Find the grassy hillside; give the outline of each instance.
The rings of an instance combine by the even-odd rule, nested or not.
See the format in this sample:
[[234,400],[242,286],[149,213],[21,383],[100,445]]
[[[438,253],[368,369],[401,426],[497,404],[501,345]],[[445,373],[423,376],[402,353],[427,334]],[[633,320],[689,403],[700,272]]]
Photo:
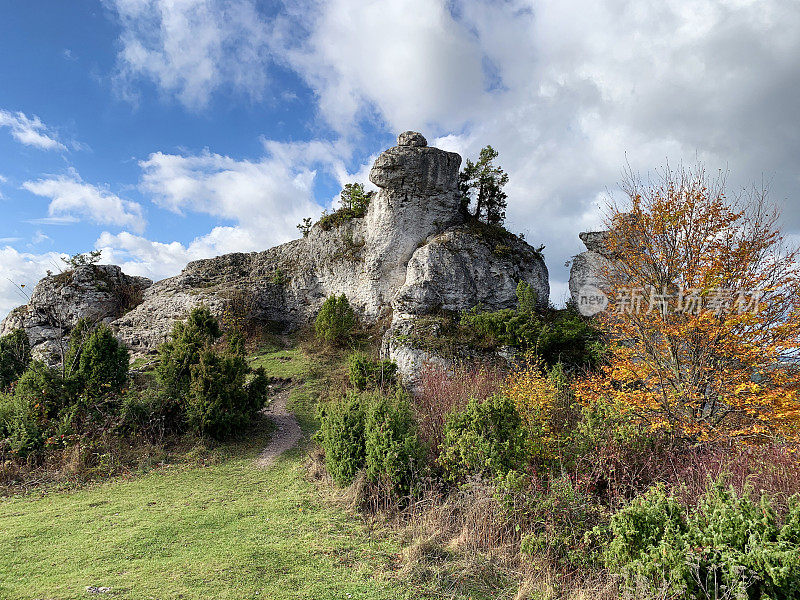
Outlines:
[[[252,462],[269,440],[269,424],[263,420],[244,441],[221,446],[205,455],[206,466],[194,464],[165,466],[136,478],[120,478],[74,491],[22,496],[0,500],[0,598],[11,599],[49,598],[63,600],[87,597],[86,586],[111,587],[105,597],[122,598],[243,599],[247,598],[296,599],[460,598],[469,596],[436,588],[434,583],[422,588],[394,577],[399,547],[390,532],[369,533],[360,519],[349,515],[328,498],[326,490],[306,481],[302,464],[305,454],[302,448],[286,453],[272,469],[260,470]],[[265,347],[253,361],[267,368],[273,376],[291,379],[296,386],[291,401],[306,429],[313,426],[312,402],[321,392],[330,388],[341,358],[335,354],[310,357],[299,350],[274,346]]]

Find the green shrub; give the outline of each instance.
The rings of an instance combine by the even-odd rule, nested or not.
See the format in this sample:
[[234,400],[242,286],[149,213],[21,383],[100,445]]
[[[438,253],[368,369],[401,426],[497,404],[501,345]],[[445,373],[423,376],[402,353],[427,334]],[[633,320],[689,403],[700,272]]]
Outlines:
[[645,584],[687,598],[800,598],[800,498],[794,497],[790,502],[789,513],[781,526],[767,498],[763,496],[758,504],[716,481],[696,507],[686,510],[661,487],[655,487],[646,494],[635,499],[612,517],[610,528],[612,539],[605,556],[607,565],[622,574],[627,585],[632,588]]
[[31,352],[29,339],[26,332],[21,329],[17,329],[0,338],[0,389],[6,389],[20,377],[28,367],[31,361]]
[[219,324],[207,307],[202,306],[193,309],[185,322],[179,322],[175,323],[170,339],[159,347],[159,365],[157,369],[157,379],[164,393],[169,397],[176,399],[181,399],[188,395],[191,382],[191,367],[199,362],[201,353],[204,349],[216,341],[221,335]]
[[0,392],[0,441],[5,439],[8,434],[8,426],[11,420],[13,412],[13,394],[4,392]]
[[[374,193],[373,191],[365,192],[363,184],[357,183],[351,183],[345,185],[340,194],[341,201],[341,205],[339,209],[330,214],[323,212],[323,214],[318,222],[318,226],[325,231],[329,230],[355,218],[360,218],[364,216]],[[298,226],[305,236],[310,229],[310,223],[305,221],[304,224]]]
[[575,469],[596,494],[611,502],[631,497],[645,490],[665,474],[663,466],[674,453],[681,450],[681,443],[662,431],[653,431],[623,404],[614,402],[598,401],[577,407],[577,420],[563,441],[564,453],[563,460],[568,463],[570,469]]
[[85,344],[92,331],[92,323],[86,319],[82,318],[77,321],[70,332],[67,348],[62,367],[62,374],[67,379],[72,379],[77,373],[79,369],[81,355]]
[[451,481],[461,480],[472,474],[479,474],[492,477],[506,475],[509,471],[519,469],[525,463],[527,433],[513,401],[502,395],[495,395],[482,402],[472,399],[462,411],[451,414],[445,424],[444,439],[440,448],[439,462],[444,470],[446,478]]
[[76,379],[80,384],[84,393],[91,398],[97,398],[107,393],[118,393],[128,381],[128,374],[130,358],[128,350],[113,334],[106,324],[101,324],[92,330],[79,353],[78,367],[74,375]]
[[395,384],[397,372],[397,364],[390,360],[376,360],[364,352],[355,352],[350,355],[348,360],[350,380],[352,386],[361,391],[371,388],[390,386]]
[[177,431],[181,428],[183,417],[183,409],[178,401],[169,397],[160,390],[152,387],[147,387],[143,389],[130,389],[125,392],[122,398],[119,410],[119,431],[124,434],[142,434],[153,439],[160,439],[166,432]]
[[61,411],[74,402],[74,397],[71,388],[58,372],[39,361],[33,361],[25,372],[19,379],[14,390],[14,396],[23,399],[30,404],[40,406],[43,418],[50,420],[57,418]]
[[315,329],[317,337],[330,344],[343,344],[354,336],[357,320],[355,313],[350,305],[346,296],[342,294],[341,296],[331,296],[325,300],[316,318]]
[[186,408],[186,415],[189,426],[198,433],[218,438],[223,438],[248,425],[260,407],[255,396],[249,393],[245,385],[245,378],[248,372],[248,367],[243,355],[231,353],[221,354],[207,348],[201,352],[199,362],[191,367],[191,382]]
[[603,349],[598,330],[572,307],[561,310],[550,310],[541,314],[535,312],[535,293],[521,283],[518,288],[519,308],[494,311],[485,311],[479,306],[463,313],[460,326],[481,344],[489,347],[508,346],[535,353],[551,366],[560,363],[572,367],[594,366],[602,359]]
[[268,396],[270,379],[267,375],[264,367],[259,367],[255,369],[250,369],[252,376],[249,381],[245,384],[245,390],[248,396],[250,405],[255,407],[258,412],[264,405]]
[[23,458],[41,451],[44,446],[45,434],[42,424],[44,420],[43,408],[32,396],[15,394],[1,394],[0,399],[0,443],[0,447],[4,446],[19,457]]
[[[581,491],[568,475],[562,475],[538,485],[525,485],[514,490],[513,484],[522,477],[517,473],[512,471],[506,478],[498,480],[498,488],[507,507],[518,516],[522,516],[532,525],[521,541],[521,552],[533,558],[545,558],[550,562],[568,568],[595,566],[599,557],[596,546],[587,543],[587,536],[599,522],[605,521],[604,507],[594,499]],[[513,505],[509,506],[509,496],[514,500]]]
[[[218,438],[228,436],[249,423],[263,404],[267,385],[266,375],[259,370],[248,384],[247,379],[250,370],[244,357],[244,340],[239,332],[233,331],[228,337],[227,349],[219,351],[213,348],[221,336],[219,323],[206,306],[193,308],[185,322],[175,324],[170,340],[159,347],[160,362],[156,372],[161,394],[175,403],[159,401],[165,410],[165,422],[178,422],[182,417],[193,432]],[[135,411],[136,407],[132,405],[130,410]]]
[[365,422],[369,401],[357,393],[351,393],[343,398],[329,403],[321,410],[321,424],[317,438],[325,453],[326,467],[336,483],[343,485],[350,484],[357,472],[365,467]]
[[529,284],[524,281],[520,280],[516,289],[516,293],[518,308],[518,312],[524,314],[531,314],[536,313],[538,297],[536,291]]
[[419,476],[425,454],[425,450],[421,443],[417,434],[417,427],[408,398],[398,394],[394,397],[378,397],[368,408],[365,425],[365,462],[368,476],[374,479],[382,479],[390,483],[396,493],[406,495],[412,493],[415,479]]

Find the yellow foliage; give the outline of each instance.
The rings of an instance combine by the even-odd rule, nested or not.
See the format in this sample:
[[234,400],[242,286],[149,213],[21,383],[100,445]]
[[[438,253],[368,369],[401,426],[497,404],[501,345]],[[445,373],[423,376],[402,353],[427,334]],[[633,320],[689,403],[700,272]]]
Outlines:
[[[627,188],[631,207],[611,206],[608,213],[609,249],[617,259],[609,262],[602,273],[606,293],[612,302],[632,289],[657,290],[670,299],[690,290],[698,301],[697,310],[680,310],[680,304],[661,310],[632,310],[622,310],[612,305],[597,321],[611,341],[606,366],[577,385],[578,399],[585,403],[606,399],[621,402],[654,427],[665,427],[677,434],[703,439],[726,437],[756,438],[776,434],[792,437],[800,431],[800,370],[786,358],[797,355],[800,347],[800,255],[797,249],[787,249],[777,226],[778,216],[761,193],[731,203],[724,195],[721,181],[710,181],[703,171],[666,173],[661,183],[644,185],[633,178]],[[759,298],[744,310],[723,310],[711,300],[722,290],[744,291]]]
[[508,378],[502,392],[512,400],[530,435],[532,453],[541,458],[549,459],[556,457],[559,435],[554,429],[561,390],[558,381],[559,371],[555,371],[548,375],[542,363],[535,359],[530,359],[520,368],[514,371]]

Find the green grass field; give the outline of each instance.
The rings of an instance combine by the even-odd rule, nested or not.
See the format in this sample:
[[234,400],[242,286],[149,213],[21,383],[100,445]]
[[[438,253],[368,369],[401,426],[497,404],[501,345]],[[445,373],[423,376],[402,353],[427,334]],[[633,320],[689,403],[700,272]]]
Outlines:
[[[285,454],[272,469],[259,470],[252,461],[269,440],[269,424],[264,421],[245,439],[214,450],[211,465],[168,465],[134,478],[119,478],[73,491],[55,491],[0,500],[0,599],[87,599],[87,586],[110,587],[110,592],[95,597],[142,599],[290,599],[467,598],[459,593],[402,582],[394,575],[399,547],[390,531],[368,533],[362,522],[333,503],[324,489],[305,480],[302,464],[305,455],[302,447]],[[324,385],[317,370],[327,367],[296,350],[274,349],[255,358],[275,376],[290,376],[298,384],[289,406],[294,405],[305,428],[313,427],[312,403],[317,389]]]

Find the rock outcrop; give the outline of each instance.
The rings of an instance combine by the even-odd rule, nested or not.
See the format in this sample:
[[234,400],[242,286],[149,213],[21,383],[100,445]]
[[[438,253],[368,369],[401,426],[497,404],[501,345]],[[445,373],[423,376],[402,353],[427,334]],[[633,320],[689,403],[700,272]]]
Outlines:
[[78,321],[83,318],[93,322],[113,322],[126,311],[140,303],[145,290],[153,284],[148,278],[125,275],[116,265],[83,265],[62,273],[45,277],[35,287],[28,304],[12,311],[0,324],[0,336],[19,328],[25,329],[29,337],[34,357],[52,364],[59,361],[64,340]]
[[273,322],[288,330],[311,321],[328,295],[344,294],[366,322],[391,321],[384,346],[390,356],[400,359],[402,371],[413,374],[414,360],[392,334],[417,317],[445,311],[461,311],[480,304],[490,310],[515,306],[515,290],[520,279],[532,285],[543,307],[549,300],[548,272],[541,256],[529,245],[501,228],[465,222],[460,207],[458,178],[461,156],[428,146],[422,134],[407,131],[399,136],[397,145],[377,157],[369,176],[378,189],[362,218],[352,218],[332,227],[324,221],[315,224],[306,236],[262,252],[232,254],[191,263],[177,276],[157,282],[144,291],[141,303],[112,323],[112,327],[135,355],[152,352],[166,339],[175,321],[184,318],[194,306],[205,304],[218,316],[236,316]]
[[579,236],[588,250],[573,257],[568,284],[571,298],[580,308],[582,290],[602,290],[604,286],[602,274],[612,256],[606,244],[608,237],[608,231],[580,232]]

